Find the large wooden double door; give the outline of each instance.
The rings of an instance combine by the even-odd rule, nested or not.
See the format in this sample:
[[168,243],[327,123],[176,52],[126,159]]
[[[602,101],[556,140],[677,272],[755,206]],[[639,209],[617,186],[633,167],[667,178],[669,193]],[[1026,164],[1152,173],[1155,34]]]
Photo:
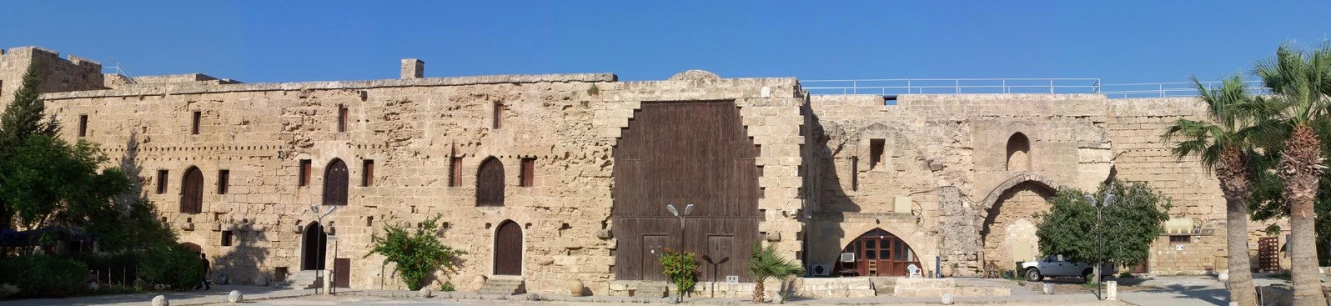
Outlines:
[[909,246],[902,240],[896,236],[882,229],[875,229],[861,235],[844,248],[842,252],[854,254],[854,269],[859,276],[905,276],[909,273],[908,267],[911,263],[920,268],[919,260]]

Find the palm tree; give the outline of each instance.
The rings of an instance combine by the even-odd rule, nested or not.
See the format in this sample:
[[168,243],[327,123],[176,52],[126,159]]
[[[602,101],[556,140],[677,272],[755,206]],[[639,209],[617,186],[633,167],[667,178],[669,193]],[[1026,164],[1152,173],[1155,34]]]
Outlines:
[[1261,123],[1259,129],[1268,135],[1279,135],[1283,142],[1267,149],[1280,155],[1278,173],[1285,183],[1283,192],[1289,211],[1292,235],[1290,243],[1292,262],[1291,267],[1295,305],[1326,305],[1320,286],[1315,245],[1315,223],[1314,200],[1319,191],[1319,180],[1325,169],[1321,142],[1312,127],[1327,121],[1327,109],[1331,102],[1331,45],[1325,45],[1311,52],[1296,50],[1291,45],[1283,45],[1277,51],[1275,56],[1257,64],[1256,72],[1273,95],[1267,102],[1283,110],[1280,114]]
[[756,282],[752,300],[756,303],[762,303],[765,289],[764,280],[771,276],[783,280],[792,276],[798,275],[803,273],[803,268],[799,265],[776,254],[775,248],[771,245],[765,248],[761,247],[761,242],[756,242],[755,246],[748,265],[749,272]]
[[1192,80],[1199,92],[1199,98],[1208,105],[1207,120],[1178,119],[1161,137],[1166,141],[1179,140],[1171,151],[1180,158],[1196,155],[1205,167],[1216,175],[1227,205],[1226,235],[1229,263],[1230,301],[1243,305],[1257,305],[1249,261],[1247,224],[1248,220],[1247,203],[1252,191],[1252,168],[1248,166],[1251,146],[1246,139],[1244,130],[1252,127],[1256,120],[1249,112],[1242,112],[1242,108],[1253,101],[1253,97],[1248,93],[1240,76],[1236,75],[1224,80],[1220,88],[1208,88],[1193,76]]

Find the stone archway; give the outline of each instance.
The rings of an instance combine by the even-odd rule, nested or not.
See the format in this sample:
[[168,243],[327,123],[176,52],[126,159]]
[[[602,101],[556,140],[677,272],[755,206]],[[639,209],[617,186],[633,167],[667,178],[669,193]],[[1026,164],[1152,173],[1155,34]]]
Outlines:
[[995,188],[982,202],[977,212],[983,219],[979,229],[982,248],[982,265],[987,269],[1011,270],[1016,268],[1016,263],[1034,258],[1038,253],[1038,239],[1035,234],[1037,224],[1041,221],[1036,218],[1036,214],[1048,211],[1049,206],[1048,201],[1052,199],[1058,185],[1037,174],[1025,172],[1008,179]]

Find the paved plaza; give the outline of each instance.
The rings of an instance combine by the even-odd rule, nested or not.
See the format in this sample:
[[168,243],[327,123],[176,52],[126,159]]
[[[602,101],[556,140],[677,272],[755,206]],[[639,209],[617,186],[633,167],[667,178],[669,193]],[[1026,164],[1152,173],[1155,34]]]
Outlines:
[[[575,297],[542,295],[534,302],[529,295],[490,296],[459,292],[437,293],[431,298],[416,297],[414,292],[367,290],[342,290],[333,295],[316,294],[313,290],[275,290],[271,287],[219,285],[208,291],[133,294],[55,299],[32,299],[0,302],[0,306],[77,305],[148,305],[150,300],[158,294],[165,295],[173,305],[212,305],[227,304],[226,295],[232,290],[239,290],[245,294],[245,305],[366,305],[572,305],[646,303],[651,304],[667,304],[667,299],[639,299],[623,297]],[[1079,289],[1063,290],[1064,286],[1072,288],[1073,281],[1053,281],[1062,286],[1057,294],[1045,295],[1011,281],[983,279],[963,279],[969,283],[1011,287],[1013,295],[998,297],[956,297],[956,305],[1161,305],[1180,306],[1227,305],[1227,292],[1220,281],[1208,276],[1164,276],[1151,278],[1120,280],[1121,288],[1118,301],[1097,301],[1094,291]],[[939,298],[878,296],[859,298],[792,299],[786,304],[816,305],[870,305],[874,304],[919,305],[941,304]],[[742,298],[700,298],[688,298],[686,303],[712,305],[753,304]],[[1267,285],[1286,282],[1280,279],[1256,277],[1257,285]]]

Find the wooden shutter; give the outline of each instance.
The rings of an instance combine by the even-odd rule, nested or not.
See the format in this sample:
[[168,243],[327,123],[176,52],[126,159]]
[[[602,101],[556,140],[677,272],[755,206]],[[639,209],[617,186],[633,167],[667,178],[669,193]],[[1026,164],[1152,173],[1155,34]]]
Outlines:
[[347,127],[348,113],[348,109],[344,106],[339,106],[338,113],[338,132],[346,132]]
[[347,205],[348,191],[348,171],[344,162],[339,159],[334,159],[325,170],[324,186],[323,191],[323,205]]
[[161,169],[163,170],[158,170],[157,175],[156,193],[161,194],[165,193],[167,189],[168,177],[168,170]]
[[477,177],[477,206],[504,206],[504,171],[502,163],[496,158],[491,157],[483,161],[479,169]]
[[374,171],[375,165],[373,160],[365,159],[367,160],[363,160],[362,169],[362,186],[367,187],[373,185]]
[[298,186],[307,186],[309,183],[311,172],[311,160],[305,159],[300,160],[299,168],[298,181]]
[[530,187],[534,186],[534,166],[535,158],[525,158],[521,160],[520,187]]
[[218,189],[217,194],[227,194],[229,187],[229,170],[219,170],[218,177]]
[[451,157],[450,169],[451,175],[450,174],[449,186],[452,187],[461,186],[462,180],[462,157]]
[[202,201],[203,179],[201,172],[196,167],[191,167],[186,171],[183,179],[180,206],[180,213],[193,214],[201,213]]

